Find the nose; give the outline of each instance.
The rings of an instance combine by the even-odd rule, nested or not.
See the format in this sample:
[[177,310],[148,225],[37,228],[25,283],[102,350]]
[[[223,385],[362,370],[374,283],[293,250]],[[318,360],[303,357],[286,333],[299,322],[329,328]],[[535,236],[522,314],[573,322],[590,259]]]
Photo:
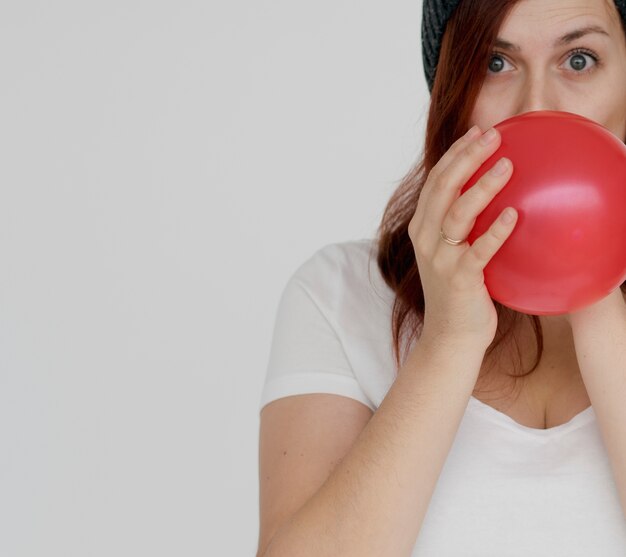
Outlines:
[[551,89],[549,82],[541,76],[528,77],[529,78],[521,89],[519,101],[517,102],[518,113],[542,110],[559,110],[557,96]]

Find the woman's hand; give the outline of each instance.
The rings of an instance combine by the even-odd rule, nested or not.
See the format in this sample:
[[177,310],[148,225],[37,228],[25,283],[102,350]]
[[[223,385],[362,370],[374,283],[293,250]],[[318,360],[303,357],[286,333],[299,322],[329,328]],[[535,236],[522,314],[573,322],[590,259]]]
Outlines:
[[471,245],[466,241],[458,245],[450,245],[441,238],[440,230],[453,239],[467,239],[478,216],[508,181],[512,173],[512,162],[506,159],[502,175],[495,175],[492,168],[461,196],[459,191],[478,169],[500,146],[501,136],[495,128],[491,142],[484,142],[490,133],[483,134],[477,125],[464,136],[457,140],[430,171],[417,205],[416,211],[408,226],[408,232],[412,242],[425,296],[424,332],[434,338],[466,338],[485,343],[485,349],[493,341],[497,327],[497,312],[484,282],[483,269],[509,236],[514,228],[518,212],[512,210],[513,220],[507,223],[502,217],[512,209],[504,210],[486,232]]

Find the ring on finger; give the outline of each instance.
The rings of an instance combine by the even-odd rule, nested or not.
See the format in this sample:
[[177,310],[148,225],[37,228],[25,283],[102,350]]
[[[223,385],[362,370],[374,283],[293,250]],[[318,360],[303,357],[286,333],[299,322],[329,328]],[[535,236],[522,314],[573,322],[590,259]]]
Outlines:
[[459,240],[455,240],[446,235],[442,227],[440,230],[440,235],[443,240],[447,243],[454,246],[464,243],[467,239]]

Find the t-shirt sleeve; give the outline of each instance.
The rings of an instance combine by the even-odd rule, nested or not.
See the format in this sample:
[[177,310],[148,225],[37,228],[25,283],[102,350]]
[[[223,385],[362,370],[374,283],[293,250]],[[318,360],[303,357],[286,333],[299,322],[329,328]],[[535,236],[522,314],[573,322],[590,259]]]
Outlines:
[[348,360],[339,337],[335,328],[306,285],[295,273],[288,281],[281,295],[276,315],[265,380],[262,392],[259,411],[268,403],[276,399],[291,395],[315,393],[327,393],[341,395],[360,401],[374,411],[375,407],[362,389]]

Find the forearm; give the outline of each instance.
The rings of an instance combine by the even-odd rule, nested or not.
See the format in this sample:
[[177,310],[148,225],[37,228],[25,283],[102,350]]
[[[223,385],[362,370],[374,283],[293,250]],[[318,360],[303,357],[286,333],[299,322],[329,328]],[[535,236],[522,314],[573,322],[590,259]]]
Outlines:
[[603,312],[601,316],[589,316],[584,320],[572,320],[572,330],[574,337],[577,358],[584,383],[595,413],[603,441],[607,451],[618,490],[623,512],[626,518],[626,308],[618,304]]
[[414,347],[384,399],[349,451],[317,492],[275,535],[264,557],[292,556],[305,557],[385,556],[392,557],[410,556],[437,481],[451,447],[478,376],[485,351],[479,344],[461,343],[442,345],[420,340]]

